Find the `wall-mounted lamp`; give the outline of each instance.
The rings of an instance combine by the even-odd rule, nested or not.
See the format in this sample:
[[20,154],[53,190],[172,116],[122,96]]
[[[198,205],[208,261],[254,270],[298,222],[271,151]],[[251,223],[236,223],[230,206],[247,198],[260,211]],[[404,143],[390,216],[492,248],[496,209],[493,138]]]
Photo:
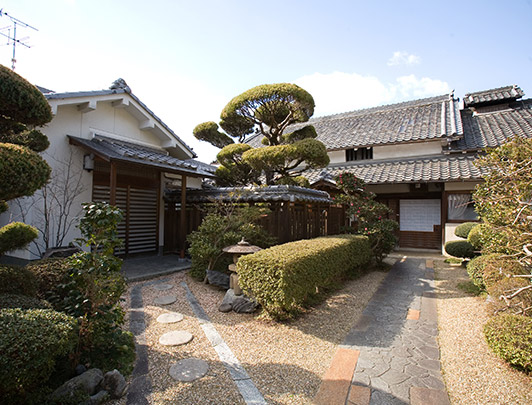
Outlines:
[[93,170],[94,168],[94,154],[85,154],[83,158],[83,169],[88,171],[89,172]]

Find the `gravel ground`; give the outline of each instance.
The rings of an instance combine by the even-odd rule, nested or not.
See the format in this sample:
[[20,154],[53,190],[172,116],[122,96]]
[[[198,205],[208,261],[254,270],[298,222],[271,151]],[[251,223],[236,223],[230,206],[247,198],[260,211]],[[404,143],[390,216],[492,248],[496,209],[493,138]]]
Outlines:
[[452,404],[532,404],[532,376],[528,376],[511,368],[493,354],[484,339],[483,327],[489,316],[484,298],[472,296],[459,289],[456,284],[469,280],[468,275],[464,268],[447,266],[442,260],[435,262],[436,272],[436,286],[438,294],[439,340],[440,345],[443,375]]
[[[345,287],[331,296],[323,303],[292,322],[281,324],[258,319],[256,315],[230,313],[224,314],[217,309],[223,298],[225,292],[193,280],[184,272],[161,278],[174,285],[173,289],[161,292],[149,286],[143,288],[143,296],[146,318],[146,337],[149,347],[149,362],[153,391],[149,399],[149,404],[241,404],[243,401],[235,385],[203,332],[188,303],[181,282],[185,281],[211,320],[214,326],[246,370],[269,404],[310,404],[320,385],[322,376],[326,371],[338,345],[342,343],[344,338],[385,276],[383,272],[372,272],[361,278],[347,283]],[[173,363],[188,357],[201,358],[211,365],[207,376],[190,383],[176,382],[169,376],[168,371]],[[159,344],[158,339],[162,334],[172,330],[187,330],[195,336],[190,343],[182,346],[166,347]],[[184,320],[175,324],[160,324],[156,322],[157,316],[170,310],[184,314]],[[169,294],[177,295],[178,299],[175,303],[164,307],[155,306],[153,302],[156,297]],[[125,405],[125,400],[114,401],[112,405]],[[125,305],[129,306],[129,293]],[[130,289],[136,284],[129,284]]]

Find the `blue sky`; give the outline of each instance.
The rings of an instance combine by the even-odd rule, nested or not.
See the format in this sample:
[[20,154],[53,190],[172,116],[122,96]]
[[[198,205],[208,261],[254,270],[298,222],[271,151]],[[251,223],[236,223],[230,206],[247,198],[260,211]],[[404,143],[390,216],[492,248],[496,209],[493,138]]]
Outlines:
[[[137,96],[183,138],[205,162],[212,160],[218,150],[193,138],[192,130],[197,123],[210,120],[217,121],[222,108],[231,98],[252,87],[263,83],[292,82],[300,85],[315,97],[317,116],[448,93],[453,90],[460,99],[467,92],[517,84],[530,96],[532,92],[532,4],[530,0],[438,1],[356,1],[272,0],[259,2],[240,0],[206,1],[66,0],[0,0],[0,7],[9,14],[38,28],[38,32],[18,27],[18,38],[30,37],[25,41],[31,48],[17,47],[16,71],[33,83],[58,91],[93,90],[107,88],[118,77],[124,78]],[[0,63],[10,67],[12,48],[0,40]],[[11,21],[5,16],[0,19],[0,28],[4,34]]]

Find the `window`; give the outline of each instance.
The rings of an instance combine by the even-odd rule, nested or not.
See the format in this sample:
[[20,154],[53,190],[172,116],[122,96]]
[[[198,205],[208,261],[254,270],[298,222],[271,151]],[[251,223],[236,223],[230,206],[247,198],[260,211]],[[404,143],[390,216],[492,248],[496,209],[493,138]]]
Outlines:
[[478,216],[474,209],[474,204],[472,199],[472,195],[468,193],[463,193],[461,194],[449,194],[447,198],[448,202],[448,212],[447,216],[449,221],[473,221],[478,220]]
[[374,158],[373,157],[373,150],[370,146],[369,148],[358,148],[346,149],[346,160],[347,162],[352,161],[365,160]]

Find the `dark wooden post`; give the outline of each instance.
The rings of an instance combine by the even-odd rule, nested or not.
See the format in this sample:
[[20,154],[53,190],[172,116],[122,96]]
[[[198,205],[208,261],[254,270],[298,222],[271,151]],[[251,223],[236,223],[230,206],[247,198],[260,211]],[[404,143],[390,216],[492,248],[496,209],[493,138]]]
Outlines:
[[180,233],[181,237],[180,240],[181,244],[180,249],[180,258],[185,258],[185,249],[187,229],[186,214],[186,182],[187,178],[183,173],[181,184],[181,204],[180,227]]
[[109,200],[110,205],[116,206],[116,199],[117,177],[117,169],[115,164],[111,161],[110,164],[110,202]]

